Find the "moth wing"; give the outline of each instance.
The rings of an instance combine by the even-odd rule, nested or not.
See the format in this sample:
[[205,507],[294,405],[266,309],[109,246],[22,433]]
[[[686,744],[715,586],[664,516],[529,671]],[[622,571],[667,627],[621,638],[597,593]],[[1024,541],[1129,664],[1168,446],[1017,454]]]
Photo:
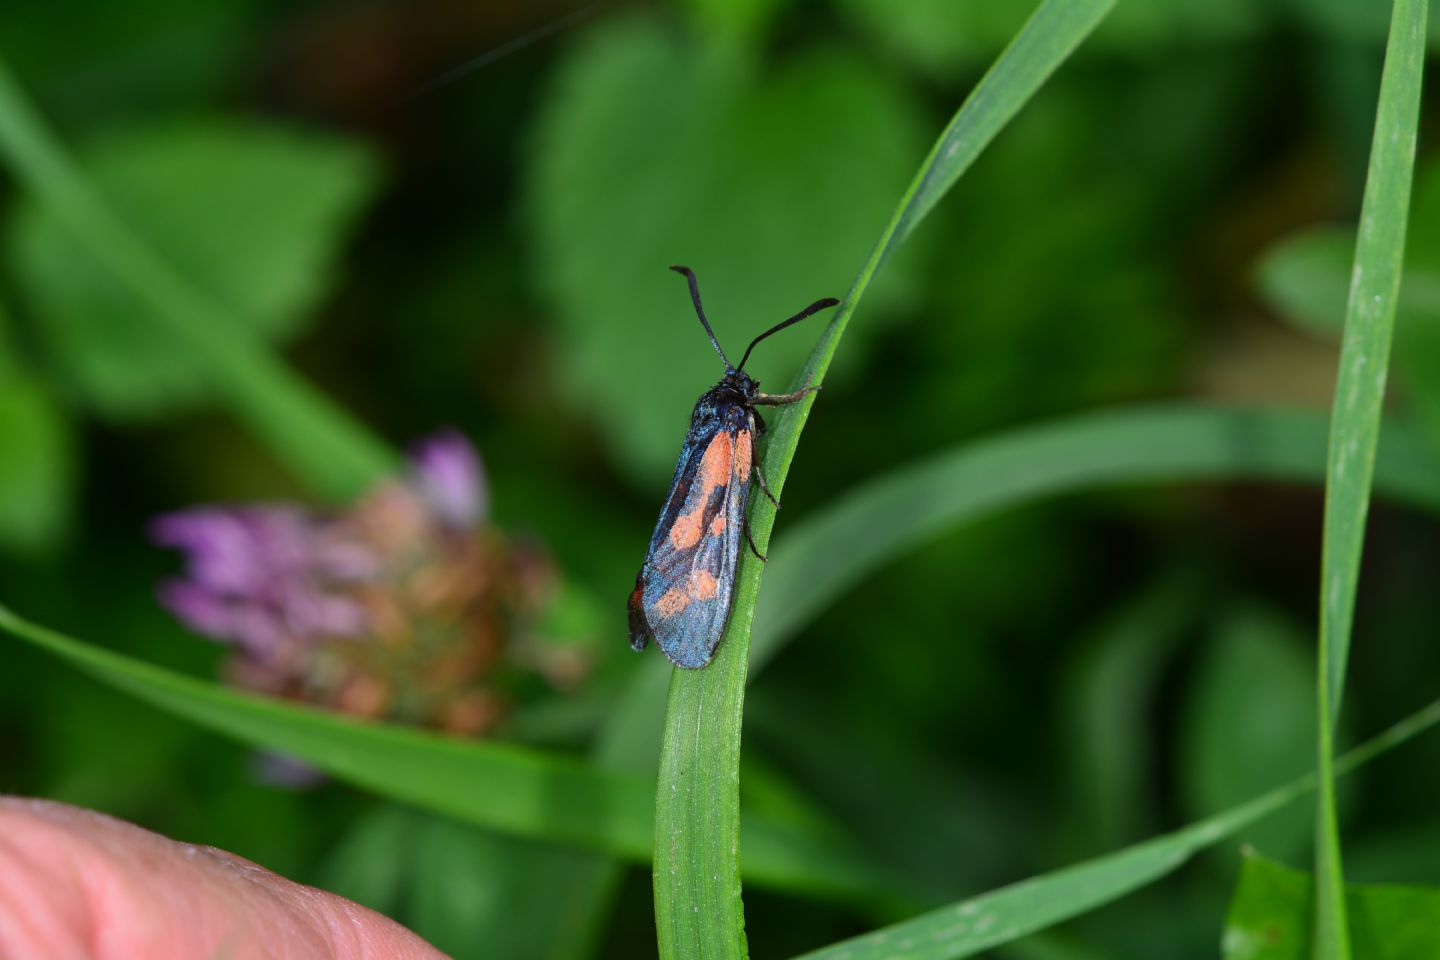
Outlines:
[[666,500],[659,517],[633,590],[627,602],[627,614],[630,645],[636,651],[642,651],[653,636],[653,631],[645,615],[645,584],[655,579],[653,560],[657,546],[665,539],[676,518],[685,507],[694,475],[693,466],[701,457],[717,426],[712,424],[701,427],[692,424],[681,450]]
[[[748,492],[749,456],[751,437],[748,426],[731,423],[719,425],[715,432],[694,445],[697,458],[683,477],[677,474],[677,488],[665,510],[640,577],[641,605],[645,621],[668,657],[680,667],[699,668],[709,663],[728,623]],[[736,469],[744,465],[743,481]]]
[[637,576],[636,583],[627,603],[627,612],[629,639],[632,649],[638,652],[643,651],[652,635],[652,631],[645,616],[643,607],[644,587],[644,567]]

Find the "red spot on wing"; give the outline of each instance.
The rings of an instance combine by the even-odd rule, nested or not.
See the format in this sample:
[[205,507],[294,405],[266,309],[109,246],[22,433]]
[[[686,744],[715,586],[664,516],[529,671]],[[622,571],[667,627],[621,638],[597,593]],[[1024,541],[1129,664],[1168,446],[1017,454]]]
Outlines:
[[674,548],[678,550],[684,550],[694,547],[699,541],[701,537],[703,520],[701,507],[703,503],[690,513],[681,515],[674,520],[670,532],[670,540]]
[[743,483],[748,482],[750,472],[752,464],[752,433],[748,430],[740,430],[737,435],[734,445],[733,466],[734,475]]
[[716,594],[718,586],[718,579],[708,571],[701,569],[697,569],[691,572],[688,583],[688,594],[691,599],[699,601],[712,599]]
[[702,485],[702,495],[700,499],[703,504],[708,492],[729,482],[734,456],[734,449],[729,432],[721,429],[711,441],[704,454],[700,466],[700,478]]
[[665,593],[651,606],[650,611],[660,618],[665,619],[672,617],[680,613],[689,605],[691,598],[688,592],[672,588]]
[[724,512],[722,511],[717,513],[709,529],[710,536],[719,536],[723,534],[726,526],[726,518]]
[[[676,550],[686,550],[698,544],[704,531],[703,512],[714,490],[730,483],[737,446],[727,431],[721,430],[712,438],[703,455],[698,470],[698,489],[694,489],[687,498],[692,510],[674,518],[668,537]],[[749,434],[742,431],[743,446],[747,463],[749,458]]]

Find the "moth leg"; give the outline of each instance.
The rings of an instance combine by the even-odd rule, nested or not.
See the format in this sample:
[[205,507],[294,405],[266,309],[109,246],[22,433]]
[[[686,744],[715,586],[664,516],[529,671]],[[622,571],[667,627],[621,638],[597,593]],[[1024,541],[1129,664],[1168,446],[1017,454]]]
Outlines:
[[821,389],[821,385],[808,385],[802,389],[786,394],[758,394],[751,402],[757,405],[769,405],[778,406],[798,402],[808,395],[817,392]]
[[764,475],[763,465],[757,461],[755,465],[754,475],[761,490],[778,510],[782,504],[769,488]]
[[749,547],[753,554],[762,562],[766,562],[768,559],[767,555],[759,551],[754,542],[749,523],[747,518],[744,523],[743,527]]

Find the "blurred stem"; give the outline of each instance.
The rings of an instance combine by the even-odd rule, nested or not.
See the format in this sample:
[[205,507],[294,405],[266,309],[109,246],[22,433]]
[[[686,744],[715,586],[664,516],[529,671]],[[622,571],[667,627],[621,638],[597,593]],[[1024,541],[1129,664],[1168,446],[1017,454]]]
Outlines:
[[27,100],[5,63],[0,60],[0,157],[19,183],[55,214],[98,263],[151,308],[151,317],[181,350],[201,361],[225,403],[320,495],[345,500],[363,492],[389,473],[397,459],[385,444],[280,362],[262,346],[240,332],[240,325],[132,232],[95,193]]

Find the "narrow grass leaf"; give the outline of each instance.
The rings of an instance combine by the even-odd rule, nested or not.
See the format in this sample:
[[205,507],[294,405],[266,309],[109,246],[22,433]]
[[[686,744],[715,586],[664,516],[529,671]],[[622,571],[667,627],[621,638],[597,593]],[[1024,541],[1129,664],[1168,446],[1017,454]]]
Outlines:
[[0,157],[20,184],[51,211],[104,270],[149,308],[155,323],[180,351],[201,367],[227,405],[321,494],[342,500],[363,492],[388,472],[395,458],[377,439],[251,339],[237,333],[237,324],[135,235],[92,190],[32,108],[4,62],[0,60]]
[[[762,565],[748,554],[741,562],[729,628],[715,660],[704,671],[675,671],[670,688],[656,804],[655,898],[658,940],[661,958],[742,958],[747,955],[740,882],[738,781],[741,722],[750,636]],[[890,222],[809,359],[796,385],[821,382],[848,321],[880,265],[966,170],[983,149],[1110,10],[1114,0],[1045,0],[960,108],[920,168]],[[772,490],[781,491],[813,398],[781,409],[761,459]],[[748,519],[757,543],[767,544],[775,514],[770,502],[757,497]]]
[[1350,956],[1336,806],[1330,764],[1348,654],[1365,527],[1403,261],[1423,70],[1427,5],[1426,0],[1395,0],[1356,246],[1335,397],[1328,457],[1321,582],[1318,681],[1318,755],[1321,783],[1317,798],[1316,855],[1317,894],[1315,956],[1327,960],[1346,960]]
[[[789,529],[767,564],[767,589],[758,606],[751,650],[752,671],[770,659],[793,636],[836,599],[893,558],[965,522],[1044,497],[1105,486],[1246,479],[1313,483],[1323,477],[1327,426],[1325,418],[1309,412],[1168,405],[1087,413],[967,442],[874,479]],[[1387,428],[1376,467],[1375,484],[1391,498],[1440,511],[1440,464],[1411,432],[1394,426]]]
[[[601,770],[561,755],[505,743],[465,741],[400,726],[360,722],[329,712],[249,695],[87,644],[26,621],[0,606],[0,629],[40,648],[109,685],[192,722],[247,743],[291,754],[326,772],[376,794],[507,834],[593,850],[626,859],[646,862],[651,856],[653,787],[648,778]],[[750,817],[743,826],[753,854],[745,866],[753,882],[844,899],[891,897],[896,885],[825,835],[806,835],[792,823],[781,825]]]
[[[808,953],[799,960],[958,960],[1021,938],[1113,901],[1172,872],[1195,854],[1289,804],[1314,788],[1317,778],[1312,774],[1185,828],[1118,851],[922,914],[918,917]],[[1440,701],[1436,701],[1337,760],[1336,772],[1348,772],[1440,722]]]

